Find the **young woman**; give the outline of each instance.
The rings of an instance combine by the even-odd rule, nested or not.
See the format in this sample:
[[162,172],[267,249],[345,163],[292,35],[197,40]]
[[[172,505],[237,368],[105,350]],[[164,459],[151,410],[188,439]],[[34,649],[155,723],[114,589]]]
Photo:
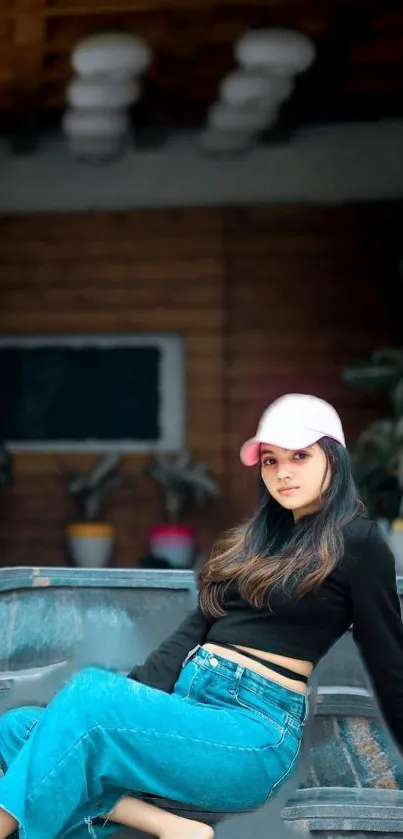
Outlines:
[[291,394],[278,399],[264,412],[256,436],[243,445],[240,458],[247,467],[259,464],[266,491],[261,504],[247,525],[234,530],[214,551],[201,573],[199,606],[149,658],[126,677],[101,668],[87,667],[76,674],[43,710],[26,708],[10,711],[0,719],[0,750],[5,775],[0,781],[0,839],[18,828],[22,839],[103,837],[120,823],[136,827],[164,839],[206,839],[214,834],[211,827],[167,813],[140,800],[143,791],[200,809],[231,812],[258,807],[275,794],[295,767],[307,712],[307,682],[314,666],[352,623],[356,641],[366,663],[386,721],[399,747],[403,748],[403,632],[396,586],[394,558],[375,525],[365,517],[353,482],[340,419],[331,405],[311,395]]

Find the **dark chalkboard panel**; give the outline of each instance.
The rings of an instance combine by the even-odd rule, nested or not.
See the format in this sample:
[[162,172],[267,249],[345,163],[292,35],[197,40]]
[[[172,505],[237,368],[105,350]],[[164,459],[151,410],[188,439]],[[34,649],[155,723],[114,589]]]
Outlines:
[[150,441],[159,440],[161,349],[157,346],[65,346],[48,344],[43,346],[0,346],[0,439],[17,442],[104,441],[135,440]]

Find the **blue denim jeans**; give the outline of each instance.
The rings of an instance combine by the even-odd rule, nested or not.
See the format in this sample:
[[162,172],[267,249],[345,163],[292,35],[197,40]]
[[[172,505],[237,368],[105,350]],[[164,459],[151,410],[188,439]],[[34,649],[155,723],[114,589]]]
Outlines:
[[181,673],[171,694],[154,689],[111,671],[96,667],[87,667],[77,673],[55,696],[46,709],[30,708],[13,709],[0,717],[0,753],[6,774],[0,779],[0,805],[18,821],[21,839],[49,839],[105,836],[119,828],[109,820],[104,826],[94,820],[110,811],[125,793],[139,797],[142,792],[159,796],[204,810],[232,812],[260,807],[287,779],[295,766],[307,713],[307,697],[283,687],[236,663],[197,647],[185,660]]

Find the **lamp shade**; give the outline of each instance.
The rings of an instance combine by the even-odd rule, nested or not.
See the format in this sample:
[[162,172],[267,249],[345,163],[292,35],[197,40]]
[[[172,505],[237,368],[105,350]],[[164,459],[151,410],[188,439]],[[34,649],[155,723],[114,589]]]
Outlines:
[[110,110],[130,107],[129,106],[138,99],[140,92],[140,87],[136,80],[127,78],[111,80],[104,78],[87,78],[75,77],[68,85],[66,89],[66,98],[70,107],[81,109],[101,109],[105,108]]
[[241,107],[256,102],[278,103],[285,100],[291,95],[293,88],[293,82],[291,78],[284,75],[280,75],[268,72],[256,72],[245,70],[237,70],[223,78],[220,85],[220,96],[222,101],[231,106]]
[[312,41],[302,33],[292,30],[274,29],[250,30],[240,37],[235,46],[235,53],[238,63],[245,68],[252,70],[270,69],[281,73],[294,75],[304,72],[311,66],[316,56],[316,50]]
[[277,119],[277,111],[276,107],[272,106],[261,108],[246,107],[240,108],[236,108],[228,106],[221,102],[217,102],[209,109],[208,116],[208,125],[212,128],[224,131],[259,132],[270,125],[275,123]]
[[65,111],[62,118],[62,127],[66,135],[70,137],[118,137],[124,135],[129,129],[129,118],[126,112],[122,111],[93,110],[74,109]]
[[255,134],[248,131],[237,130],[225,131],[212,128],[207,128],[201,134],[199,140],[199,146],[202,151],[208,153],[221,155],[239,153],[247,150],[253,146],[255,142]]
[[93,35],[83,39],[76,45],[71,55],[71,65],[77,74],[86,78],[100,75],[104,76],[131,77],[141,74],[147,67],[150,61],[150,50],[148,44],[140,38],[129,33],[104,33],[106,34]]
[[124,153],[126,146],[126,138],[122,137],[115,137],[107,136],[103,137],[83,136],[71,136],[67,138],[67,146],[72,156],[85,162],[96,163],[106,163],[119,157]]

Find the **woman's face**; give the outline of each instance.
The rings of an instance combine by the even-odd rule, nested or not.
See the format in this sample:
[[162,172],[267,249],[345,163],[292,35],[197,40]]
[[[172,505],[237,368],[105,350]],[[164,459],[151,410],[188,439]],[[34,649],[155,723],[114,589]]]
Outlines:
[[329,487],[331,475],[325,454],[317,442],[311,446],[301,450],[288,450],[267,444],[261,444],[261,472],[262,478],[269,493],[285,508],[293,512],[295,520],[314,512],[320,507],[320,496]]

